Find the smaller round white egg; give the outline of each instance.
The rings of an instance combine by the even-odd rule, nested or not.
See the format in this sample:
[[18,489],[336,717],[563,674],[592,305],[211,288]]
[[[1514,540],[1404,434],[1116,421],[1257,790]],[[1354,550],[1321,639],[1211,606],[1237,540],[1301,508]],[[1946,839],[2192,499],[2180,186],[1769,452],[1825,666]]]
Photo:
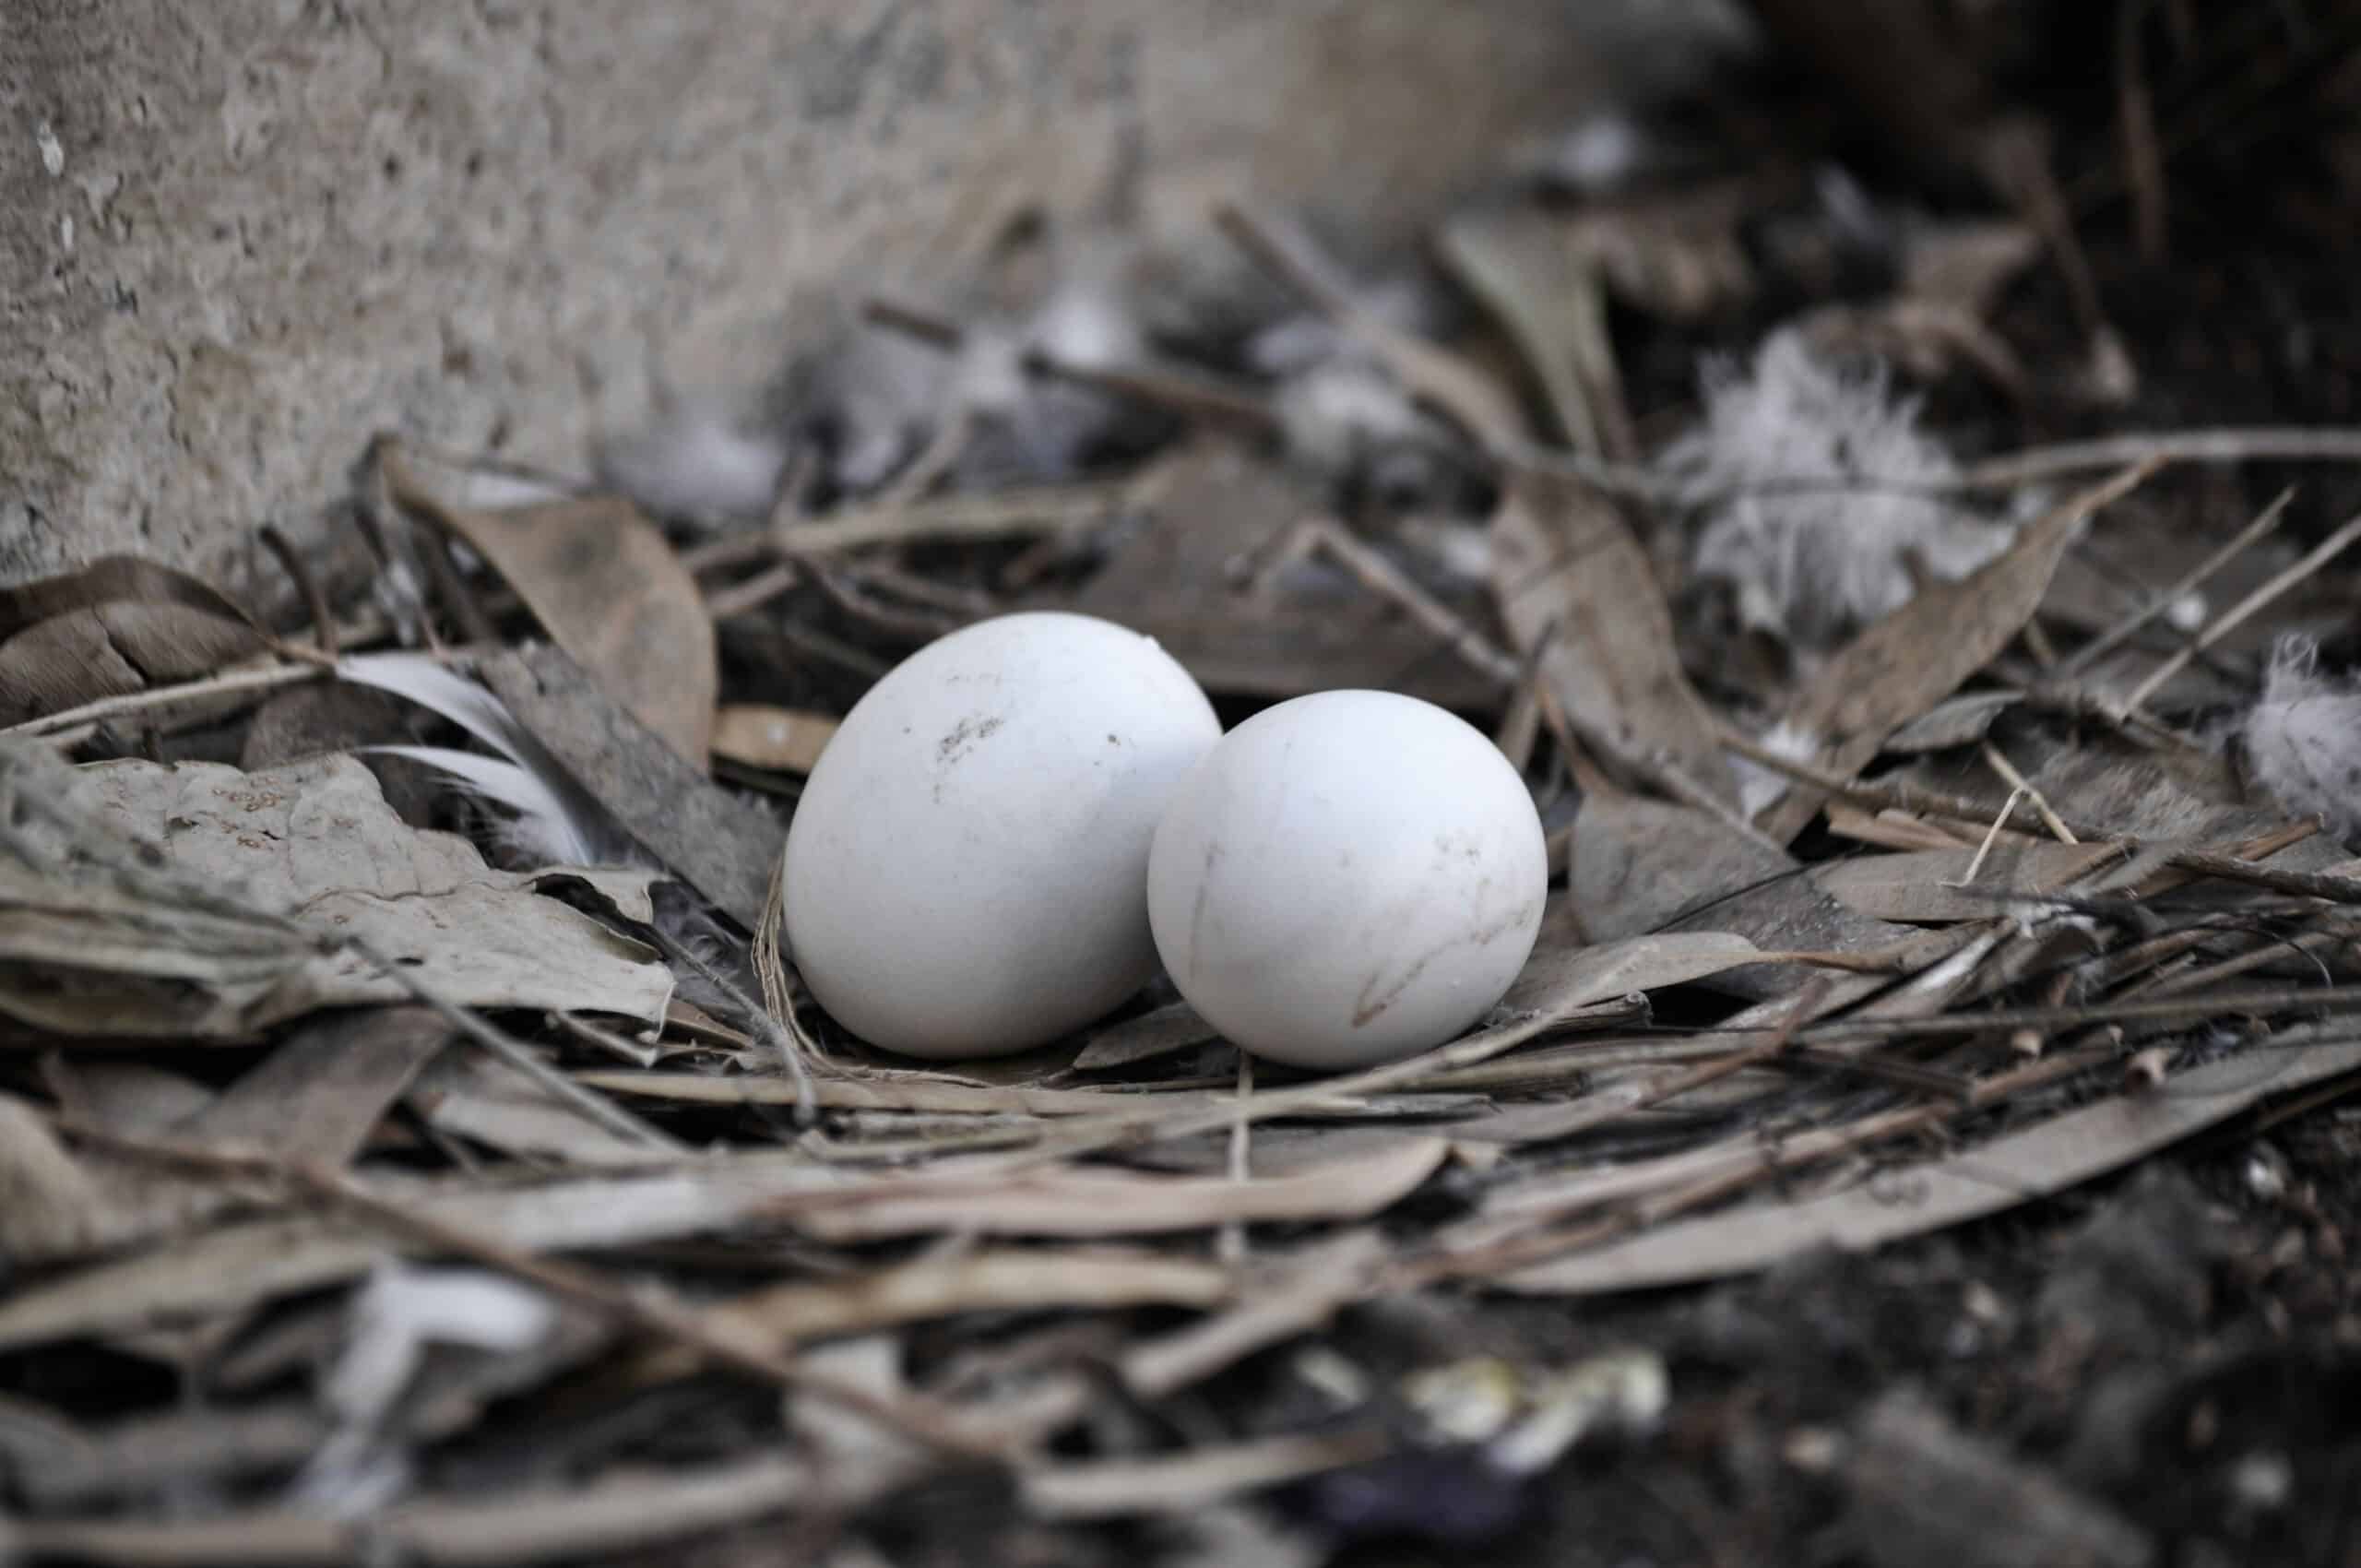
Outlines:
[[1201,688],[1153,639],[1108,622],[1069,613],[1026,612],[983,621],[931,643],[892,670],[851,708],[810,775],[792,818],[783,857],[781,897],[788,945],[803,980],[828,1014],[871,1044],[912,1055],[947,1060],[1018,1051],[1047,1042],[1115,1007],[1152,976],[1157,958],[1145,915],[1146,862],[1154,831],[1174,788],[1219,738],[1219,722]]
[[1499,1002],[1529,957],[1542,918],[1548,873],[1543,830],[1525,783],[1489,738],[1444,709],[1408,696],[1375,691],[1336,691],[1302,697],[1266,709],[1227,734],[1181,785],[1156,835],[1149,865],[1149,917],[1158,950],[1181,995],[1233,1043],[1273,1061],[1318,1069],[1357,1068],[1406,1057],[1454,1037]]

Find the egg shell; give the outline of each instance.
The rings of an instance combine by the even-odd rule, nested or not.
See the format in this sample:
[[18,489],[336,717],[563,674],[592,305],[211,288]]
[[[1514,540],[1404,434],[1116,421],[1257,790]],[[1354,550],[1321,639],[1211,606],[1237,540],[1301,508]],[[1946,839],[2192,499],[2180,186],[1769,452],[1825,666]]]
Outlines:
[[789,826],[781,875],[787,942],[801,976],[827,1013],[871,1044],[920,1057],[955,1059],[1018,1051],[1047,1042],[1116,1006],[1152,976],[1157,959],[1145,913],[1146,861],[1155,828],[1172,790],[1219,738],[1219,720],[1192,677],[1150,638],[1097,618],[1043,612],[992,618],[938,639],[890,671],[852,707],[811,773]]
[[1156,836],[1148,872],[1150,921],[1163,962],[1185,999],[1235,1044],[1276,1062],[1317,1069],[1350,1068],[1396,1060],[1452,1039],[1499,1002],[1530,955],[1541,922],[1548,874],[1543,829],[1524,780],[1488,738],[1443,708],[1390,692],[1338,691],[1301,697],[1264,710],[1228,733],[1181,786]]

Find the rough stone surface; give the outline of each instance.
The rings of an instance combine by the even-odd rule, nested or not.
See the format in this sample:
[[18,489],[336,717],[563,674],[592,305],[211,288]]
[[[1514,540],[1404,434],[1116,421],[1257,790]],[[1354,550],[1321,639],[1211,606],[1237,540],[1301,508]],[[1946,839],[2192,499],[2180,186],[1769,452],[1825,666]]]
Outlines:
[[1701,1],[1302,0],[705,0],[697,5],[498,0],[0,0],[0,583],[127,548],[197,569],[233,588],[272,577],[253,536],[267,521],[314,546],[372,432],[386,428],[576,469],[593,432],[644,410],[653,377],[730,385],[759,379],[848,281],[894,281],[1029,199],[1062,212],[1105,201],[1124,166],[1152,231],[1192,232],[1211,196],[1238,189],[1306,207],[1372,238],[1482,175],[1513,139],[1557,128],[1664,55],[1658,18]]

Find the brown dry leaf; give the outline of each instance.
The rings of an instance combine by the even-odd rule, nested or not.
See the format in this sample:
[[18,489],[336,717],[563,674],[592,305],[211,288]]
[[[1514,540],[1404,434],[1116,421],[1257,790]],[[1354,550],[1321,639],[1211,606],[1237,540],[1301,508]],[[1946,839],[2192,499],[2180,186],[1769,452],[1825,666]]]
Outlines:
[[750,931],[759,927],[773,867],[784,847],[785,828],[777,819],[713,783],[692,766],[661,737],[635,719],[560,647],[543,647],[506,652],[479,664],[478,672],[516,719],[620,825],[695,889]]
[[1693,980],[1757,960],[1762,951],[1744,936],[1720,932],[1650,934],[1585,944],[1572,938],[1568,921],[1546,921],[1535,952],[1501,1004],[1509,1009],[1561,1012],[1631,993]]
[[409,1093],[409,1104],[435,1130],[513,1155],[546,1158],[559,1163],[588,1169],[628,1169],[671,1162],[677,1158],[671,1151],[621,1134],[552,1097],[548,1089],[516,1067],[478,1051],[446,1056],[421,1073]]
[[665,741],[679,757],[701,774],[706,766],[718,681],[715,636],[695,582],[658,529],[620,496],[597,496],[494,509],[469,507],[429,481],[421,470],[390,447],[380,457],[397,500],[435,520],[475,550],[516,592],[556,644],[575,658],[621,707]]
[[1153,637],[1208,690],[1278,698],[1334,688],[1380,686],[1466,711],[1498,707],[1501,691],[1451,653],[1450,645],[1339,573],[1330,589],[1284,581],[1264,595],[1232,586],[1231,563],[1252,555],[1319,510],[1324,502],[1282,468],[1229,440],[1211,436],[1187,444],[1171,457],[1154,506],[1106,565],[1077,590],[1035,595],[1020,608],[1068,610],[1109,619]]
[[[1901,608],[1868,627],[1827,660],[1783,719],[1782,728],[1814,748],[1813,762],[1830,771],[1849,777],[1875,757],[1889,734],[1929,710],[1992,660],[2021,631],[2040,603],[2069,544],[2087,517],[2138,485],[2156,465],[2139,465],[2072,497],[2024,529],[2006,552],[1962,580],[1932,583]],[[1797,784],[1760,815],[1765,835],[1781,843],[1791,841],[1819,810],[1824,797],[1817,790]]]
[[85,1162],[65,1147],[32,1107],[13,1096],[0,1095],[0,1268],[10,1270],[57,1262],[125,1245],[200,1210],[211,1194],[160,1188],[152,1172],[126,1171],[108,1162]]
[[782,1215],[809,1234],[828,1241],[870,1240],[944,1230],[996,1235],[1117,1236],[1206,1229],[1229,1222],[1364,1218],[1382,1211],[1419,1186],[1450,1152],[1447,1139],[1418,1137],[1364,1157],[1329,1162],[1281,1177],[1245,1181],[1149,1176],[1073,1166],[1016,1172],[985,1181],[963,1173],[887,1183],[780,1205]]
[[0,644],[0,726],[12,725],[95,701],[210,674],[263,648],[265,639],[247,624],[183,604],[119,602],[70,611],[44,621]]
[[1964,849],[1858,857],[1819,866],[1809,874],[1819,887],[1859,913],[1885,921],[1925,924],[1983,920],[2005,911],[2009,895],[2037,896],[2070,886],[2095,871],[2128,859],[2130,847],[2121,843],[2075,844],[2044,842],[2023,845],[1998,845],[1984,859],[1971,884],[1962,885],[1975,859],[1975,851]]
[[716,1318],[752,1333],[789,1343],[847,1335],[970,1312],[1008,1312],[1158,1305],[1209,1308],[1231,1299],[1238,1283],[1232,1270],[1214,1263],[1133,1249],[992,1250],[919,1259],[879,1271],[820,1283],[793,1282],[718,1301],[712,1309]]
[[[256,1302],[357,1277],[389,1253],[411,1252],[410,1246],[338,1216],[268,1219],[235,1224],[185,1237],[25,1289],[0,1303],[0,1348],[35,1344],[71,1335],[131,1332],[239,1310]],[[797,1154],[718,1157],[704,1164],[666,1173],[587,1176],[521,1189],[474,1189],[460,1183],[386,1183],[421,1216],[474,1231],[524,1252],[586,1251],[665,1241],[729,1228],[766,1213],[786,1196],[842,1186],[845,1178]]]
[[1267,1489],[1381,1456],[1391,1445],[1382,1430],[1357,1428],[1314,1435],[1278,1436],[1196,1450],[1168,1457],[1056,1463],[1030,1467],[1021,1474],[1019,1485],[1026,1507],[1048,1519],[1097,1518],[1192,1512],[1242,1493]]
[[1104,1071],[1135,1064],[1221,1039],[1217,1031],[1184,1002],[1176,1002],[1103,1029],[1092,1037],[1070,1065],[1076,1072]]
[[1734,775],[1719,743],[1714,719],[1679,664],[1667,604],[1648,559],[1612,500],[1580,481],[1525,471],[1509,480],[1491,526],[1493,585],[1500,612],[1517,647],[1529,655],[1540,647],[1540,673],[1580,738],[1641,778],[1659,778],[1675,770],[1691,794],[1700,790],[1735,806],[1738,794]]
[[[447,1001],[476,1006],[566,1007],[659,1020],[672,980],[652,953],[563,904],[530,891],[535,879],[492,871],[464,838],[413,829],[391,814],[368,770],[349,757],[333,757],[255,776],[211,763],[168,767],[131,760],[35,773],[68,793],[81,819],[158,848],[156,872],[331,937],[362,941]],[[62,1032],[234,1040],[318,1007],[409,1000],[409,991],[347,947],[327,951],[259,921],[167,905],[75,860],[37,866],[11,855],[0,863],[0,1011]],[[603,879],[626,893],[652,873]]]
[[209,1107],[180,1123],[175,1135],[199,1143],[233,1142],[266,1149],[282,1158],[335,1167],[348,1163],[361,1151],[382,1117],[421,1069],[442,1051],[457,1032],[448,1022],[424,1006],[408,1005],[326,1013],[298,1025],[268,1057],[236,1080]]
[[0,643],[39,623],[69,612],[112,604],[176,605],[257,630],[249,612],[217,588],[187,574],[135,556],[116,555],[101,558],[76,571],[11,587],[0,587]]
[[1540,381],[1560,430],[1575,450],[1628,461],[1637,451],[1606,320],[1604,291],[1596,267],[1572,243],[1560,220],[1535,209],[1476,211],[1452,220],[1441,232],[1441,255],[1459,279],[1501,319]]
[[[1544,932],[1570,930],[1596,942],[1630,938],[1687,925],[1703,932],[1734,933],[1767,951],[1864,951],[1885,946],[1913,933],[1856,912],[1817,886],[1798,861],[1702,811],[1616,792],[1597,791],[1586,797],[1576,819],[1567,891],[1553,899]],[[1811,971],[1793,966],[1725,967],[1710,975],[1714,987],[1750,996],[1781,995],[1809,980]]]
[[1757,1202],[1708,1217],[1661,1226],[1620,1241],[1512,1273],[1493,1283],[1529,1295],[1583,1295],[1688,1283],[1751,1272],[1823,1246],[1863,1251],[2007,1210],[2091,1180],[2240,1113],[2261,1099],[2361,1068],[2361,1046],[2348,1020],[2283,1035],[2280,1041],[2180,1075],[2152,1093],[2110,1099],[1950,1156],[1801,1203]]
[[725,704],[717,711],[711,745],[714,754],[752,766],[809,774],[837,728],[838,719],[822,713],[751,704]]

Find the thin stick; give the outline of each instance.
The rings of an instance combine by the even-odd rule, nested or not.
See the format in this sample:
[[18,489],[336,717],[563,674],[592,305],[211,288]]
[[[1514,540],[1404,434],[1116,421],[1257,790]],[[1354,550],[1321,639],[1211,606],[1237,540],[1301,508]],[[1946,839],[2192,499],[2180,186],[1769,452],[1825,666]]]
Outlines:
[[519,1250],[495,1236],[380,1196],[351,1176],[317,1162],[293,1162],[258,1151],[130,1136],[60,1115],[53,1123],[82,1142],[122,1155],[232,1176],[270,1180],[359,1216],[386,1230],[496,1270],[558,1298],[571,1301],[643,1334],[687,1346],[716,1364],[770,1384],[826,1400],[934,1449],[964,1457],[1002,1464],[1006,1455],[977,1443],[929,1402],[915,1396],[887,1397],[799,1363],[686,1306],[641,1289],[623,1288],[586,1268]]
[[746,580],[717,589],[706,598],[705,607],[710,619],[718,622],[749,612],[795,588],[802,579],[802,569],[792,561],[779,563]]
[[322,677],[325,669],[309,663],[271,666],[247,671],[235,671],[193,682],[107,697],[0,729],[0,738],[42,735],[116,716],[217,696],[273,690]]
[[2210,624],[2192,643],[2165,661],[2119,705],[2126,715],[2184,668],[2196,654],[2209,648],[2247,620],[2311,576],[2361,537],[2361,515],[2356,515],[2303,558],[2254,590],[2247,598]]
[[[1730,731],[1722,736],[1723,746],[1791,778],[1863,805],[1983,826],[1990,809],[1979,802],[1897,784],[1871,783],[1853,779],[1787,758]],[[2323,873],[2308,873],[2275,868],[2204,850],[2182,849],[2169,854],[2165,864],[2192,874],[2245,883],[2280,892],[2341,903],[2361,903],[2361,879]],[[2080,842],[2136,843],[2132,837],[2080,826],[2074,828]]]
[[1090,484],[1063,487],[949,496],[910,505],[866,506],[819,517],[798,517],[773,524],[766,536],[774,550],[801,556],[953,539],[994,540],[1062,533],[1108,516],[1123,506],[1131,490],[1127,484]]
[[2076,651],[2052,673],[2058,679],[2070,679],[2118,646],[2207,581],[2274,529],[2296,493],[2292,486],[2282,491],[2263,511],[2234,538],[2152,600],[2141,611]]
[[2007,784],[2031,801],[2044,824],[2059,841],[2069,844],[2081,842],[2074,832],[2062,821],[2043,794],[2030,783],[1994,744],[1987,741],[1982,744],[1983,758]]
[[286,535],[276,525],[265,524],[258,534],[294,585],[312,620],[312,631],[318,643],[317,653],[332,662],[338,655],[338,629],[326,599],[314,574]]
[[1521,676],[1521,664],[1473,625],[1436,600],[1381,554],[1359,541],[1339,522],[1328,517],[1312,517],[1300,525],[1302,538],[1314,551],[1329,553],[1365,587],[1395,603],[1422,625],[1447,642],[1451,651],[1477,672],[1503,685],[1513,685]]
[[2000,833],[2026,793],[2023,787],[2012,788],[1999,814],[1991,821],[1962,877],[1945,885],[1966,888],[1974,884]]
[[[1231,1182],[1241,1184],[1251,1180],[1251,1145],[1252,1124],[1242,1114],[1233,1122],[1229,1136],[1228,1168]],[[1235,1266],[1244,1264],[1247,1254],[1247,1233],[1243,1221],[1232,1219],[1224,1223],[1217,1239],[1217,1254],[1223,1263]],[[1242,1109],[1251,1099],[1254,1085],[1253,1056],[1249,1052],[1240,1051],[1236,1090],[1237,1102]]]
[[2172,462],[2322,461],[2361,464],[2361,429],[2346,427],[2268,426],[2264,427],[2217,427],[2158,433],[2131,433],[2087,441],[2033,447],[1968,465],[1954,482],[1958,489],[2003,490],[2078,472],[2113,469],[2153,458]]
[[389,960],[358,939],[345,936],[340,944],[399,985],[447,1024],[558,1099],[602,1127],[629,1140],[676,1154],[691,1153],[687,1146],[563,1073],[475,1013],[444,998],[419,981],[409,969]]

